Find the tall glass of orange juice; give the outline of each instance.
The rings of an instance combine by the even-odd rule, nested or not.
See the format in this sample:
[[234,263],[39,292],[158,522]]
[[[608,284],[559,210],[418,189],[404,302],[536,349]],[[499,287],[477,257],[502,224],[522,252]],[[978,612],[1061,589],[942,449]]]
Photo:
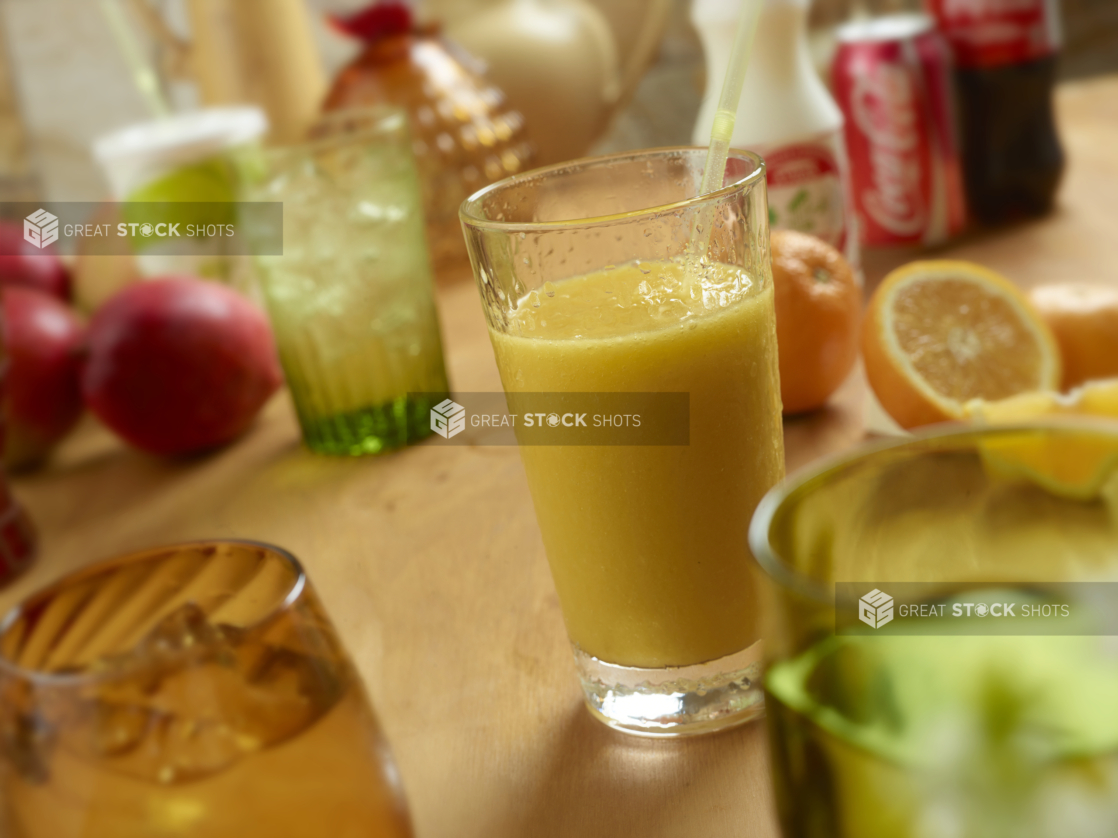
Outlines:
[[[675,736],[719,729],[749,720],[762,712],[756,594],[745,533],[757,501],[784,475],[783,443],[763,161],[751,153],[731,153],[722,189],[698,196],[706,149],[677,148],[613,155],[529,172],[485,188],[463,203],[461,217],[504,389],[513,415],[533,502],[588,705],[597,718],[620,730],[655,736]],[[650,394],[675,394],[684,400],[686,411],[649,416]],[[666,443],[639,436],[658,420],[684,423]],[[551,406],[559,393],[568,412],[531,411],[532,400]],[[544,431],[554,421],[552,444]],[[594,408],[608,401],[605,417]],[[613,432],[600,434],[603,419]]]

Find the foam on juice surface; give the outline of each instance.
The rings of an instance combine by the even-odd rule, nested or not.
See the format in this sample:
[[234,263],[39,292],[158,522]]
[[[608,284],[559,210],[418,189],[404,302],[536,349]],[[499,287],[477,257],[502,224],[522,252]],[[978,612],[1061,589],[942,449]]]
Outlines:
[[512,317],[512,332],[521,336],[557,340],[624,337],[665,328],[689,326],[698,318],[724,309],[758,291],[759,287],[744,269],[722,265],[693,266],[683,261],[638,261],[608,270],[548,283],[522,297]]

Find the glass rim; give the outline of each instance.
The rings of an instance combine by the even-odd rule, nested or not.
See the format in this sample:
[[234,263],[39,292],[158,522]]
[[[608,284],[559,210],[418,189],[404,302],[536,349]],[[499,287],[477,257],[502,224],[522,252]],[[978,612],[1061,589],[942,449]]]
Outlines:
[[[303,594],[307,585],[306,573],[300,561],[290,552],[273,544],[254,540],[229,538],[225,539],[205,539],[176,543],[132,551],[97,560],[86,566],[72,571],[29,594],[0,617],[0,639],[4,636],[14,623],[24,612],[28,604],[45,592],[96,575],[115,563],[128,564],[151,560],[157,555],[207,546],[238,545],[262,549],[274,555],[296,572],[290,589],[279,603],[257,620],[244,626],[244,630],[255,630],[267,625],[286,613]],[[0,673],[42,686],[77,686],[115,679],[131,671],[130,669],[93,672],[59,673],[26,668],[0,654]]]
[[512,222],[489,219],[477,212],[482,200],[492,194],[529,181],[549,179],[608,163],[654,157],[665,157],[683,152],[700,152],[706,155],[708,148],[704,146],[669,146],[585,157],[534,169],[513,175],[479,189],[463,201],[459,209],[459,219],[463,224],[473,228],[510,232],[541,232],[595,226],[612,223],[622,220],[633,221],[693,207],[714,203],[734,193],[764,181],[766,168],[763,158],[754,152],[738,149],[730,149],[727,158],[743,159],[753,163],[753,169],[743,177],[712,192],[675,202],[611,215],[553,221]]
[[[326,111],[317,115],[298,140],[288,143],[260,147],[252,151],[266,161],[284,160],[298,154],[315,153],[372,139],[381,136],[397,134],[408,129],[407,114],[403,108],[395,105],[381,103],[372,105],[347,107]],[[341,130],[348,121],[354,121],[358,125],[350,130]],[[315,135],[320,130],[325,133]]]
[[902,437],[892,437],[871,441],[805,465],[767,492],[758,505],[748,527],[748,545],[754,561],[769,579],[781,587],[813,602],[834,605],[833,583],[825,584],[797,570],[773,547],[770,537],[773,522],[788,500],[808,483],[825,475],[838,473],[858,462],[876,457],[887,451],[918,446],[924,443],[960,437],[980,437],[1039,430],[1067,433],[1086,430],[1093,430],[1112,436],[1118,441],[1118,423],[1098,417],[1063,417],[1056,421],[1044,419],[984,426],[978,426],[957,422],[941,423]]

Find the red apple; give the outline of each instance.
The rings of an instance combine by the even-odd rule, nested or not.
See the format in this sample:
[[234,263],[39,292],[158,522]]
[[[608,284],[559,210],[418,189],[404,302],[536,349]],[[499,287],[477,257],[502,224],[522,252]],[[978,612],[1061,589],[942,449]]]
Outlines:
[[137,448],[160,455],[190,454],[227,443],[245,431],[270,395],[279,387],[281,376],[271,331],[263,313],[246,299],[223,285],[188,277],[166,277],[131,285],[108,300],[90,321],[89,354],[82,376],[82,391],[87,405],[103,423]]
[[2,305],[4,338],[10,364],[7,381],[8,396],[7,413],[8,424],[4,461],[12,468],[27,467],[41,461],[55,444],[69,432],[81,414],[82,404],[79,379],[86,329],[79,319],[64,303],[42,292],[17,286],[4,288]]
[[23,227],[12,223],[0,221],[0,287],[19,286],[33,288],[51,295],[63,301],[69,301],[71,296],[71,283],[69,273],[59,257],[50,247],[41,250],[23,240]]

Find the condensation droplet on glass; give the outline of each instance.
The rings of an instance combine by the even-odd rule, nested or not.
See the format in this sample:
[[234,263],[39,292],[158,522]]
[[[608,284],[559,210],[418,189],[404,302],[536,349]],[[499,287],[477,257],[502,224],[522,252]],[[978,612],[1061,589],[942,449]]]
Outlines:
[[534,290],[527,295],[527,299],[531,306],[538,308],[541,304],[538,292]]
[[552,282],[547,281],[543,284],[542,288],[548,297],[554,297],[555,293],[555,288]]

